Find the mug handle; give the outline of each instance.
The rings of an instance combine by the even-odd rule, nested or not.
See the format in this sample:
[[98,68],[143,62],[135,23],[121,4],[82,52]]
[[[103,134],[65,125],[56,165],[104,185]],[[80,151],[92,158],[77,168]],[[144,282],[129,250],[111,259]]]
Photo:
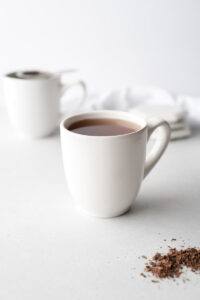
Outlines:
[[[85,82],[81,80],[78,80],[74,82],[69,84],[67,83],[61,83],[61,97],[71,88],[75,87],[76,86],[80,86],[82,89],[83,93],[81,97],[80,97],[78,102],[76,102],[72,108],[68,111],[67,115],[68,115],[76,111],[82,104],[85,101],[87,93],[87,90]],[[62,120],[66,115],[67,114],[62,114],[60,119]]]
[[144,174],[144,178],[145,178],[158,161],[165,151],[170,139],[170,135],[171,131],[169,124],[165,121],[158,118],[152,118],[148,120],[147,124],[147,128],[148,132],[147,141],[148,141],[153,132],[158,128],[160,128],[160,132],[159,137],[156,137],[155,143],[152,149],[148,155],[147,156],[145,164]]

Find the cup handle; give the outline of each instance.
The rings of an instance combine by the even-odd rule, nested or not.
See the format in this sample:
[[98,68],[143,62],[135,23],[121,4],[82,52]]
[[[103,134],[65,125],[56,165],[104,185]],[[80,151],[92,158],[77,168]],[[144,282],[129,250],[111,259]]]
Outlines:
[[[87,91],[86,85],[83,80],[78,80],[74,82],[69,84],[66,83],[66,84],[61,83],[61,97],[71,88],[75,87],[76,86],[80,86],[82,89],[83,93],[81,97],[79,99],[74,105],[71,109],[71,110],[68,111],[67,115],[68,115],[76,111],[82,104],[85,100],[86,99]],[[61,120],[65,118],[66,114],[62,114],[60,120],[61,118]]]
[[156,137],[155,143],[152,149],[148,155],[147,156],[145,164],[144,175],[144,179],[147,175],[155,165],[163,154],[168,144],[169,143],[171,130],[169,124],[165,121],[158,118],[152,118],[147,121],[148,135],[147,139],[148,141],[150,137],[154,131],[158,128],[160,128],[160,133],[159,137]]

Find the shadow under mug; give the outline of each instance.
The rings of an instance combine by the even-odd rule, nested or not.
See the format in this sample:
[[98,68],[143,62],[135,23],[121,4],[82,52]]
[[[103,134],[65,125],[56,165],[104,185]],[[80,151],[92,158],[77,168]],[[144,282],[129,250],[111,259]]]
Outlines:
[[[4,76],[4,93],[8,114],[14,129],[17,135],[27,138],[41,138],[50,135],[56,128],[64,117],[60,115],[60,99],[70,88],[79,86],[82,90],[82,96],[78,99],[73,108],[66,113],[67,115],[76,111],[82,104],[86,97],[86,85],[82,80],[78,80],[72,83],[61,83],[61,78],[63,73],[67,73],[67,71],[54,73],[39,71],[23,71],[21,72],[17,72],[9,73]],[[24,78],[14,74],[46,74],[46,76],[28,76]]]
[[[170,137],[170,129],[169,125],[166,121],[154,118],[147,122],[143,119],[133,114],[117,111],[94,111],[96,112],[84,113],[71,116],[62,121],[60,126],[61,134],[61,143],[64,168],[68,186],[72,196],[76,202],[78,206],[91,215],[98,217],[116,217],[128,211],[137,196],[140,186],[143,180],[158,161],[164,152],[168,144]],[[75,122],[90,118],[94,119],[99,118],[105,118],[125,120],[139,125],[139,131],[126,134],[113,136],[91,136],[78,134],[68,130],[69,126]],[[146,145],[151,135],[158,127],[161,132],[158,139],[154,140],[154,146],[146,158]]]

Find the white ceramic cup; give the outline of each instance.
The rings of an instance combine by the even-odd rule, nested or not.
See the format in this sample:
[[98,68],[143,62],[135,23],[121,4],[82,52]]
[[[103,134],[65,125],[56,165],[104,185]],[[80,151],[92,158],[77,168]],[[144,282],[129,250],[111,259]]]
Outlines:
[[[78,114],[65,119],[60,125],[61,133],[61,142],[64,167],[69,190],[74,199],[79,206],[91,215],[98,217],[113,217],[118,216],[129,210],[137,195],[142,181],[157,162],[167,147],[170,137],[170,128],[168,123],[159,119],[151,119],[147,124],[145,120],[132,114],[118,111],[98,111],[94,112]],[[69,126],[73,123],[77,121],[91,118],[106,118],[126,120],[136,123],[140,128],[137,132],[114,136],[90,136],[78,134],[68,130]],[[146,156],[146,147],[148,139],[156,128],[160,128],[162,133],[159,139],[157,139],[150,153]]]
[[[5,100],[9,116],[16,133],[22,137],[33,138],[39,138],[47,136],[51,134],[59,124],[62,117],[60,114],[60,99],[71,87],[78,86],[82,87],[82,95],[74,105],[73,109],[69,109],[67,113],[71,113],[78,109],[84,100],[86,95],[86,87],[84,81],[77,81],[73,83],[61,83],[61,78],[62,72],[54,73],[39,71],[48,76],[40,76],[42,77],[24,75],[34,71],[24,71],[20,72],[15,72],[4,75],[4,92]],[[19,75],[19,77],[15,77],[15,73]]]

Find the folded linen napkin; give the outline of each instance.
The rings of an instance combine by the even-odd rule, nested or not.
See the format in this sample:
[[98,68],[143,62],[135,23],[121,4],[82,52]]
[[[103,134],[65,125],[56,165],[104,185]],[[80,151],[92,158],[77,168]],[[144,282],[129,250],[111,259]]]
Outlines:
[[[171,139],[177,139],[189,137],[190,133],[190,131],[186,117],[187,115],[186,111],[181,107],[179,107],[175,105],[166,105],[145,104],[137,106],[136,107],[130,110],[129,111],[142,117],[148,121],[151,117],[159,117],[167,121],[169,124],[171,128]],[[156,130],[155,134],[152,136],[158,138],[160,135],[160,130]]]

